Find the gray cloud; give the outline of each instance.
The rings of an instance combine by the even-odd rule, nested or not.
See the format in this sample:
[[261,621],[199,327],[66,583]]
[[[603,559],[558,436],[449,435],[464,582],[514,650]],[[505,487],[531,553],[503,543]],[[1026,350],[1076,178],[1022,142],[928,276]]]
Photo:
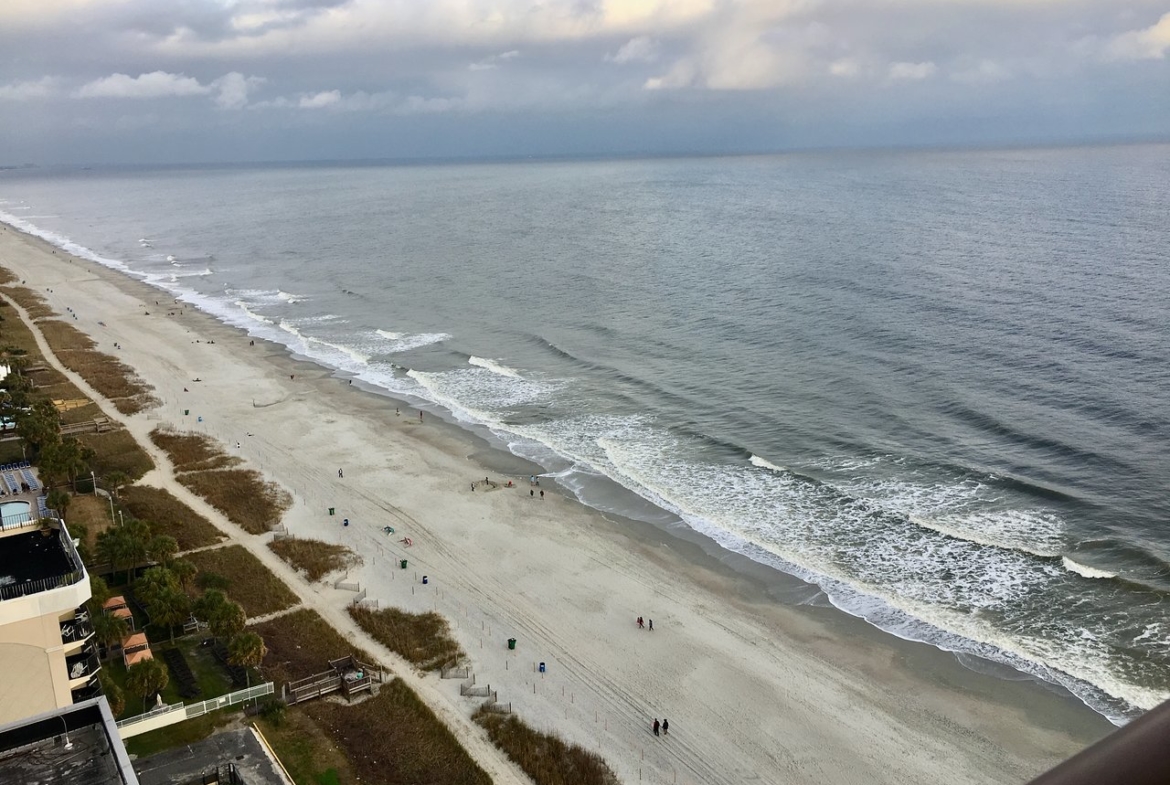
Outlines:
[[813,143],[922,143],[934,132],[948,145],[967,132],[971,141],[1082,134],[1170,134],[1170,95],[1151,87],[1170,83],[1170,19],[1165,0],[467,0],[239,0],[229,3],[160,3],[155,0],[9,0],[0,7],[0,105],[17,103],[34,111],[8,112],[0,130],[0,150],[59,161],[92,154],[111,159],[132,158],[144,149],[200,150],[214,158],[233,158],[255,149],[283,158],[332,146],[394,156],[411,149],[442,156],[487,149],[516,154],[518,144],[570,153],[589,150],[754,149]]

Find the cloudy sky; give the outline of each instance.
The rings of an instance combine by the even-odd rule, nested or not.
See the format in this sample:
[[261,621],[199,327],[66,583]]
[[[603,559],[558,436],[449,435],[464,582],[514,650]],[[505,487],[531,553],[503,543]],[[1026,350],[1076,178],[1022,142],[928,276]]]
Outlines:
[[828,146],[950,145],[1170,137],[1170,0],[0,0],[0,163],[161,162],[759,151]]

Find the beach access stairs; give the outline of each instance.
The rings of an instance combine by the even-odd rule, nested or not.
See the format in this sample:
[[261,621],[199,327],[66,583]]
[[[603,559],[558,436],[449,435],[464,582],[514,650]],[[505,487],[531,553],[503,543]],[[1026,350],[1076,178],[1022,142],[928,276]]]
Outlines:
[[374,682],[382,683],[385,677],[381,669],[358,661],[352,654],[342,658],[329,661],[330,669],[298,681],[285,684],[282,693],[282,698],[286,704],[291,705],[320,697],[340,690],[348,699],[359,693],[372,691]]

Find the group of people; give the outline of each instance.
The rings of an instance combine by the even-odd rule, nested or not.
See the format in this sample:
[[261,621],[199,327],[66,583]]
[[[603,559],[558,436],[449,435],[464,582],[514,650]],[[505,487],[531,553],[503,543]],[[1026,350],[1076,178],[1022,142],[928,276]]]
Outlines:
[[656,717],[653,721],[652,729],[655,736],[664,735],[668,735],[669,727],[669,721],[665,718],[660,722]]
[[639,629],[647,629],[647,621],[648,623],[648,628],[651,632],[654,630],[653,619],[644,620],[642,616],[638,616],[636,622]]

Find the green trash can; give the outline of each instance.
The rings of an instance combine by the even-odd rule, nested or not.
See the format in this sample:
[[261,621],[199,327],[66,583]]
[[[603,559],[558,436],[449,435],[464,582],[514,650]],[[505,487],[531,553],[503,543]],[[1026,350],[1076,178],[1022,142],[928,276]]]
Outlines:
[[328,513],[331,517],[335,515],[335,508],[331,507],[329,508],[328,509]]
[[517,639],[513,638],[508,638],[508,650],[515,650],[516,648]]
[[408,561],[407,559],[404,559],[400,560],[400,568],[402,569],[406,569],[408,565]]
[[189,414],[189,409],[184,409],[184,416],[188,416]]

